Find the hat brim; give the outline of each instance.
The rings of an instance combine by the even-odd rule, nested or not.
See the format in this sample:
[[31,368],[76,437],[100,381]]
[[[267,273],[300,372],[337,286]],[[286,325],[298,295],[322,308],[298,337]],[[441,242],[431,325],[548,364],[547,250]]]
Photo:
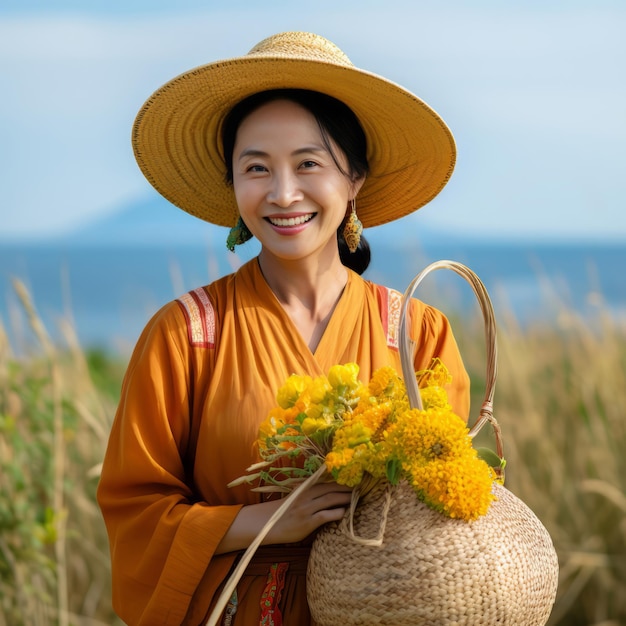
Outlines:
[[160,194],[179,208],[206,221],[223,226],[233,226],[239,217],[233,189],[226,184],[220,136],[223,119],[236,103],[254,93],[271,89],[296,88],[319,91],[339,99],[351,108],[359,119],[367,138],[370,172],[357,198],[358,215],[365,227],[380,225],[402,217],[424,206],[438,194],[450,178],[455,165],[456,151],[453,136],[439,115],[424,102],[402,87],[375,74],[352,67],[307,59],[266,57],[242,57],[201,66],[172,79],[153,94],[139,111],[133,127],[132,142],[136,159],[144,175]]

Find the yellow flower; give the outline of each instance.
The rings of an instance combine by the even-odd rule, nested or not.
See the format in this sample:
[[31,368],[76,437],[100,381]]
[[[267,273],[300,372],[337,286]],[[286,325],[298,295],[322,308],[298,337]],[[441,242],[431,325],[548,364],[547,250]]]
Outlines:
[[330,427],[330,424],[322,417],[314,418],[308,417],[303,420],[301,427],[302,431],[305,435],[309,436],[318,431],[324,430]]
[[323,403],[328,393],[331,389],[331,385],[326,377],[321,376],[312,380],[307,389],[308,400],[313,405],[315,405]]
[[416,372],[416,376],[420,387],[443,387],[451,382],[452,378],[447,368],[439,358],[436,358],[432,360],[430,368]]
[[494,498],[492,491],[492,487],[495,477],[493,469],[474,455],[468,454],[457,458],[444,461],[439,459],[427,464],[414,468],[412,472],[412,483],[418,494],[425,503],[440,511],[449,517],[469,521],[474,520],[485,514]]
[[278,390],[276,398],[279,406],[285,409],[292,407],[296,402],[303,391],[310,384],[311,378],[308,376],[303,376],[292,374],[287,380],[283,386]]
[[334,435],[333,448],[332,446],[333,451],[346,449],[347,448],[353,448],[361,444],[369,441],[371,437],[371,430],[361,423],[356,423],[351,425],[341,427],[337,429]]
[[355,487],[360,484],[363,479],[364,473],[363,465],[356,463],[350,463],[338,471],[335,477],[337,483],[351,487]]
[[343,449],[337,452],[330,452],[326,458],[326,463],[327,467],[338,484],[346,485],[352,487],[359,485],[363,479],[370,454],[370,447],[365,442],[353,448]]
[[443,387],[436,386],[432,387],[427,387],[420,390],[420,395],[424,409],[426,410],[431,409],[442,409],[446,410],[451,409],[446,391]]
[[335,365],[331,367],[328,373],[328,381],[334,389],[338,389],[342,387],[346,387],[349,389],[355,389],[360,385],[360,381],[358,380],[359,366],[355,363],[350,363],[343,365]]
[[450,411],[436,410],[421,411],[413,409],[403,413],[398,419],[396,424],[389,430],[388,443],[395,451],[399,459],[409,464],[417,462],[427,462],[437,458],[443,459],[457,456],[464,450],[471,448],[472,443],[467,426],[461,419]]
[[275,407],[270,412],[268,416],[261,424],[259,428],[259,440],[262,445],[264,445],[267,438],[275,436],[277,432],[285,423],[283,410],[279,407]]
[[385,402],[381,404],[359,405],[355,411],[355,415],[358,415],[358,422],[375,434],[374,438],[377,440],[381,438],[381,432],[394,410],[394,405],[390,402]]
[[337,451],[332,451],[327,454],[325,458],[325,462],[329,471],[337,470],[346,465],[351,461],[354,455],[354,448],[345,448]]
[[396,387],[400,387],[401,391],[404,392],[404,383],[398,376],[396,371],[390,367],[382,367],[374,372],[369,382],[368,387],[370,395],[378,398],[384,395],[389,395]]
[[327,412],[326,407],[320,404],[311,404],[303,411],[306,415],[307,418],[314,420],[322,419]]
[[442,362],[438,359],[434,359],[430,369],[419,371],[415,373],[418,380],[420,389],[420,395],[424,409],[437,409],[451,410],[445,386],[451,382],[451,376],[448,370]]
[[387,467],[393,457],[392,452],[386,441],[382,441],[375,444],[369,449],[367,457],[363,459],[364,470],[373,477],[381,480],[387,478]]

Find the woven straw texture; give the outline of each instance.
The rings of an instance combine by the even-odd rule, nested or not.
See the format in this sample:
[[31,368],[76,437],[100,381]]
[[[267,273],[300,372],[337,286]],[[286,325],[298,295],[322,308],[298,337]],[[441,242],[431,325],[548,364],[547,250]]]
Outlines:
[[[399,626],[480,626],[484,625],[543,626],[548,619],[556,594],[558,578],[558,562],[552,542],[547,532],[530,509],[507,489],[498,484],[493,485],[497,498],[487,515],[471,523],[446,518],[419,502],[410,486],[401,484],[393,488],[382,546],[361,545],[350,537],[346,520],[325,526],[315,539],[309,562],[307,578],[308,601],[315,622],[320,626],[394,625]],[[364,498],[354,515],[354,532],[361,537],[373,537],[380,531],[385,486],[380,486]]]
[[378,75],[356,68],[339,48],[324,38],[311,33],[290,32],[274,35],[259,43],[246,55],[201,66],[179,75],[155,91],[137,114],[132,133],[132,144],[137,162],[145,177],[161,195],[180,208],[206,221],[225,226],[233,226],[239,218],[233,188],[226,184],[220,135],[223,118],[237,102],[254,93],[270,89],[295,88],[319,91],[341,100],[351,108],[360,120],[367,138],[370,172],[357,198],[357,212],[365,228],[385,223],[414,212],[434,198],[446,184],[455,167],[456,149],[452,134],[440,116],[429,106],[406,89]]

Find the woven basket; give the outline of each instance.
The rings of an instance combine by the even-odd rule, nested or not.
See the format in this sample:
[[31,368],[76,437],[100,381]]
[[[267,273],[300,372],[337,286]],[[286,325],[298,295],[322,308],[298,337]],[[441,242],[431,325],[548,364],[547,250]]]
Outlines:
[[[307,575],[307,593],[312,616],[318,626],[386,625],[425,626],[459,625],[472,626],[508,624],[512,626],[543,626],[549,617],[556,593],[558,565],[550,537],[530,509],[509,491],[497,483],[493,488],[497,498],[487,515],[472,523],[448,519],[416,500],[415,492],[408,484],[401,484],[392,489],[382,546],[370,546],[355,542],[345,523],[328,525],[320,532],[312,548]],[[357,508],[354,517],[354,530],[364,536],[371,536],[379,531],[386,488],[382,487],[367,496]]]
[[[307,572],[307,593],[312,616],[318,626],[384,625],[407,626],[480,626],[485,625],[542,626],[547,622],[555,600],[558,581],[558,559],[550,536],[534,513],[518,498],[498,482],[494,484],[493,491],[496,497],[487,514],[472,523],[448,518],[418,501],[412,488],[404,482],[395,487],[381,483],[361,499],[356,491],[349,514],[339,523],[328,524],[319,532],[313,545]],[[451,261],[440,261],[430,265],[414,279],[404,296],[400,330],[400,345],[403,373],[412,407],[422,408],[413,370],[413,349],[406,330],[408,304],[417,286],[434,269],[451,269],[469,282],[478,298],[484,318],[487,343],[487,369],[485,398],[477,422],[469,433],[473,436],[488,422],[494,430],[498,455],[502,457],[502,441],[499,427],[492,413],[497,354],[493,307],[484,286],[475,274],[465,266]]]
[[[313,545],[307,571],[307,593],[310,610],[317,626],[481,626],[485,625],[542,626],[547,622],[555,600],[558,581],[558,559],[550,536],[539,520],[525,504],[502,485],[495,482],[493,489],[496,498],[486,515],[473,522],[450,519],[419,502],[412,488],[402,481],[397,487],[382,482],[361,493],[355,489],[350,510],[341,522],[328,524],[320,530]],[[501,432],[492,412],[497,356],[494,312],[488,294],[479,278],[464,265],[451,261],[439,261],[430,265],[415,277],[404,295],[400,324],[400,350],[404,377],[411,406],[421,410],[422,406],[413,366],[413,346],[408,336],[407,325],[408,306],[415,289],[431,271],[450,268],[468,281],[476,294],[484,317],[487,348],[486,396],[477,419],[469,434],[473,436],[488,422],[494,431],[498,456],[503,456]],[[294,498],[289,496],[277,510],[245,553],[224,588],[207,626],[215,626],[228,600],[256,550],[275,523],[288,509]],[[308,488],[325,474],[323,467],[299,486],[292,495]]]

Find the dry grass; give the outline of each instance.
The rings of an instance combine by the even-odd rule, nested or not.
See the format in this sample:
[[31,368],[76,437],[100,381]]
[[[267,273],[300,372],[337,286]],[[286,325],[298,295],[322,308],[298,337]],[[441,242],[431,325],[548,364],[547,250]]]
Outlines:
[[551,533],[560,559],[560,592],[551,623],[568,625],[626,623],[626,332],[608,319],[597,319],[594,328],[573,316],[563,315],[559,330],[536,328],[527,331],[501,333],[499,421],[507,434],[510,488],[532,507]]
[[[522,330],[511,316],[498,324],[498,376],[494,414],[503,432],[507,464],[506,485],[532,509],[549,531],[556,547],[560,564],[559,593],[549,624],[568,626],[615,626],[626,623],[626,325],[606,316],[600,308],[595,318],[585,320],[562,308],[554,324],[538,323]],[[484,348],[475,338],[482,333],[478,321],[471,338],[461,343],[475,385],[473,406],[481,406]]]
[[[599,311],[596,319],[584,321],[565,310],[554,324],[541,324],[521,329],[511,317],[499,323],[499,371],[494,412],[504,433],[507,462],[507,486],[533,509],[552,535],[561,562],[560,587],[550,624],[608,626],[626,623],[626,329]],[[104,360],[88,363],[89,355],[80,350],[69,325],[65,327],[66,348],[53,347],[29,301],[27,293],[17,284],[31,329],[32,349],[30,356],[17,358],[10,350],[8,339],[0,325],[0,626],[96,625],[117,623],[108,600],[110,592],[108,550],[105,532],[95,501],[95,489],[122,368],[107,377],[103,373],[111,364]],[[479,396],[484,359],[481,328],[470,326],[459,333],[461,347]]]
[[110,606],[110,572],[107,542],[103,523],[95,502],[95,488],[115,402],[94,385],[84,353],[79,348],[70,325],[63,325],[68,348],[60,351],[51,343],[23,286],[17,281],[15,286],[32,330],[31,355],[17,359],[11,352],[7,335],[0,325],[0,626],[46,626],[52,624],[86,626],[117,623]]

